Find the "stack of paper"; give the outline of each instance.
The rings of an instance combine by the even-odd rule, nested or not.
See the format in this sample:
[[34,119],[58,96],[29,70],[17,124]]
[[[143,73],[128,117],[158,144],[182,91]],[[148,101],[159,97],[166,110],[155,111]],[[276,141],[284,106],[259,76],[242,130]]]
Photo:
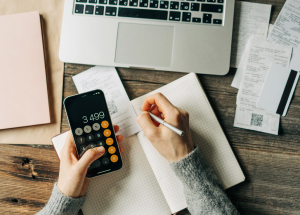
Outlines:
[[248,43],[244,53],[243,59],[240,63],[239,69],[243,75],[239,86],[239,90],[236,103],[237,105],[234,123],[234,126],[247,129],[259,131],[277,135],[279,126],[280,115],[257,107],[257,102],[261,93],[265,80],[272,63],[275,63],[284,67],[288,67],[292,51],[293,48],[277,44],[273,44],[261,38],[255,37],[251,37]]
[[235,5],[235,9],[233,31],[232,38],[231,59],[230,66],[236,68],[238,67],[245,49],[247,42],[252,35],[263,38],[267,37],[270,16],[271,10],[271,5],[267,4],[263,4],[255,3],[240,1],[236,1]]
[[50,123],[50,118],[48,97],[44,53],[43,40],[41,26],[41,21],[39,12],[29,12],[20,14],[1,16],[0,21],[0,94],[0,129],[4,129]]
[[300,33],[299,29],[300,11],[300,0],[287,0],[278,17],[274,25],[269,30],[267,41],[256,37],[251,37],[248,42],[242,57],[236,74],[231,85],[239,89],[237,97],[237,106],[234,124],[237,127],[260,131],[278,135],[278,130],[280,115],[285,116],[287,112],[291,99],[299,78],[300,62]]
[[249,40],[241,58],[238,69],[234,78],[231,86],[238,88],[239,90],[237,97],[237,106],[234,123],[234,126],[274,134],[278,134],[278,130],[280,115],[285,116],[286,114],[299,78],[300,62],[300,33],[299,29],[300,11],[300,0],[287,0],[278,17],[274,25],[270,26],[267,41],[252,36]]
[[[48,38],[45,44],[45,55],[47,64],[46,64],[48,92],[50,115],[50,119],[51,123],[35,126],[31,126],[0,130],[0,143],[9,144],[7,143],[20,144],[51,144],[51,138],[60,132],[62,103],[63,79],[64,64],[59,60],[58,55],[60,36],[60,32],[62,20],[64,4],[64,1],[58,0],[21,0],[23,1],[15,0],[0,0],[0,16],[5,15],[23,13],[37,11],[43,16],[42,23],[43,21],[43,31],[45,38]],[[12,60],[19,60],[17,56],[25,43],[21,45],[16,47],[18,51],[14,52],[15,48],[9,50],[14,54]],[[0,33],[9,33],[14,30],[12,26],[7,32],[1,27]],[[22,92],[25,99],[26,99],[23,88],[19,86],[17,89]],[[23,74],[28,74],[24,70],[20,70]],[[22,33],[18,35],[21,37],[26,36]],[[26,54],[31,56],[31,50]],[[0,52],[4,49],[0,46]],[[2,100],[0,100],[0,107],[2,104]],[[28,28],[25,33],[29,33]],[[4,64],[0,63],[0,67]],[[27,102],[30,102],[27,97]],[[0,61],[4,59],[1,57]],[[13,44],[14,47],[17,44]]]

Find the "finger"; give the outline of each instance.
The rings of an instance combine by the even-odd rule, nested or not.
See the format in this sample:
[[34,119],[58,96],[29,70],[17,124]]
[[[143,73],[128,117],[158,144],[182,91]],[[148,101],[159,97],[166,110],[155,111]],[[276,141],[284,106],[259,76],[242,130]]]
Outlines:
[[74,154],[75,149],[75,145],[74,140],[72,134],[71,130],[70,132],[69,130],[67,137],[67,138],[63,147],[60,153],[60,159],[64,161],[69,161],[69,163],[72,159],[72,155]]
[[119,130],[119,126],[117,125],[113,125],[114,132],[117,133]]
[[157,127],[161,124],[153,119],[152,120],[153,124]]
[[179,108],[177,108],[184,117],[189,120],[189,113],[183,109]]
[[120,143],[123,141],[123,136],[121,135],[117,135],[116,138],[117,138],[117,142]]
[[93,148],[86,151],[82,157],[80,159],[77,164],[76,164],[79,171],[83,173],[84,172],[86,172],[88,168],[95,160],[99,158],[104,154],[105,150],[103,146],[101,146],[99,147]]
[[[161,114],[163,114],[158,110],[158,106],[156,105],[152,105],[150,109],[147,111],[150,112],[160,118],[161,118]],[[152,121],[156,127],[158,127],[160,123],[159,123],[152,118]]]
[[160,117],[161,111],[160,113],[159,109],[157,105],[153,105],[148,111],[157,116]]
[[158,111],[161,112],[162,112],[165,114],[173,109],[174,109],[174,107],[171,103],[164,95],[160,93],[156,93],[156,94],[150,96],[146,98],[145,99],[143,103],[142,110],[142,111],[146,111],[150,109],[153,104],[154,106],[154,104],[158,107]]
[[140,126],[143,130],[148,138],[150,138],[155,135],[158,134],[159,130],[154,124],[148,112],[144,112],[137,117],[137,121]]
[[119,147],[120,153],[123,153],[123,147]]

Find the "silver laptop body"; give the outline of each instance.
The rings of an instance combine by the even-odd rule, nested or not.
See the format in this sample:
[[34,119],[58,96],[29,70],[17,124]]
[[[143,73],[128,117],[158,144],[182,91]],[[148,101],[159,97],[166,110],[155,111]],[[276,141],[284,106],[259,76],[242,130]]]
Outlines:
[[223,75],[229,71],[232,32],[234,8],[234,0],[201,0],[187,1],[125,0],[65,0],[59,56],[63,62],[120,67],[127,67],[171,71]]

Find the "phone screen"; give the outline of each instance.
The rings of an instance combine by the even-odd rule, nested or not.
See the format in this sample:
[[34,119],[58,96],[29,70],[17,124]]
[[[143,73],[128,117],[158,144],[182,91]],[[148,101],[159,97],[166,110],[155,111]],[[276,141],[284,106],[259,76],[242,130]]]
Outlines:
[[95,90],[89,92],[68,97],[64,100],[64,104],[70,126],[74,139],[79,158],[79,160],[88,149],[102,146],[106,149],[104,155],[90,165],[87,173],[87,177],[93,177],[120,169],[122,166],[122,162],[118,145],[113,128],[108,108],[106,102],[104,94],[101,90]]

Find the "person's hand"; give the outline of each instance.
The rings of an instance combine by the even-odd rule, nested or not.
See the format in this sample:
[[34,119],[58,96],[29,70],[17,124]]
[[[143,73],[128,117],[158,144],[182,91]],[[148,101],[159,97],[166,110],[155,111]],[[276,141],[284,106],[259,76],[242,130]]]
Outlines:
[[[65,144],[60,154],[60,166],[59,177],[57,185],[58,189],[65,195],[75,198],[84,196],[87,190],[89,180],[86,177],[88,167],[97,159],[103,155],[105,151],[104,147],[102,146],[87,150],[83,156],[78,161],[78,157],[75,146],[71,131],[69,131],[67,139]],[[118,143],[122,142],[124,136],[120,135],[116,135]],[[114,131],[117,132],[119,131],[119,127],[116,125],[112,127],[114,127]],[[123,149],[120,146],[120,152],[122,153]]]
[[[157,93],[153,95],[145,98],[142,108],[143,113],[137,117],[137,121],[145,133],[147,137],[160,154],[164,157],[171,163],[179,160],[184,157],[193,150],[193,144],[190,131],[189,124],[189,114],[184,110],[173,106],[170,102],[162,93]],[[148,110],[152,113],[161,118],[168,123],[185,132],[185,136],[183,137],[179,136],[178,134],[166,127],[151,119]]]

